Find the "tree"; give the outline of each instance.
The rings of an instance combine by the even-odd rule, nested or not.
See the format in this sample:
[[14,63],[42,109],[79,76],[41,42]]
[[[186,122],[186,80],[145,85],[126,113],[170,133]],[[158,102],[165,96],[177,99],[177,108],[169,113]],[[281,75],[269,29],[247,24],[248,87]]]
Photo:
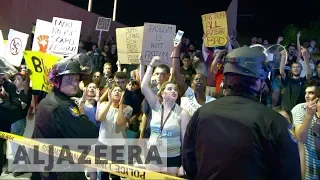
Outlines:
[[295,43],[296,45],[297,37],[297,33],[299,32],[299,28],[296,26],[292,24],[288,25],[288,26],[284,28],[283,33],[284,36],[283,45],[287,45],[286,46],[290,44],[291,43]]
[[301,43],[306,40],[315,40],[319,46],[320,42],[319,39],[316,38],[320,37],[320,30],[319,32],[320,27],[320,23],[318,21],[316,22],[311,22],[308,27],[302,28],[292,24],[287,26],[283,31],[284,37],[284,44],[287,45],[290,43],[296,43],[297,38],[297,34],[300,30],[301,34]]

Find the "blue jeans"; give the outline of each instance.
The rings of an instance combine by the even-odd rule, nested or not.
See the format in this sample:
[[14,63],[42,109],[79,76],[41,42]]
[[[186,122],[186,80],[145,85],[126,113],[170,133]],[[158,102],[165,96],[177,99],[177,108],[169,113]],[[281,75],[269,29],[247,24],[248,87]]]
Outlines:
[[[25,130],[26,124],[26,119],[22,119],[15,122],[16,123],[11,124],[11,133],[16,135],[23,136]],[[18,147],[18,144],[11,142],[11,148],[13,157],[15,157]]]

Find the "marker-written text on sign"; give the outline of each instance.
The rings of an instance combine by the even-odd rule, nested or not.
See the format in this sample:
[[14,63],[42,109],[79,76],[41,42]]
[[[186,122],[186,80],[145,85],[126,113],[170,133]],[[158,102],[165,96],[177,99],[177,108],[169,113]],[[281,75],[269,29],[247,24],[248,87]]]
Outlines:
[[202,15],[202,20],[205,38],[205,45],[208,47],[223,46],[226,44],[227,40],[228,30],[227,24],[227,20],[226,11],[221,11],[223,12],[219,12]]
[[161,63],[165,64],[170,65],[171,54],[173,49],[173,39],[176,32],[176,26],[174,25],[159,24],[145,23],[144,26],[144,30],[143,49],[143,53],[142,57],[144,62],[148,63],[152,60],[153,56],[160,56],[160,59]]
[[142,37],[141,36],[139,32],[138,27],[133,27],[135,28],[126,28],[126,43],[128,54],[128,60],[129,64],[138,64],[139,62],[140,55],[141,51],[141,47],[139,49],[138,45],[140,44],[141,45],[141,41],[140,43],[137,41],[140,41]]
[[39,59],[38,57],[34,56],[31,57],[31,58],[33,66],[34,66],[34,70],[38,73],[42,73],[43,81],[42,87],[41,90],[45,92],[49,92],[49,91],[53,86],[54,85],[50,83],[49,78],[49,72],[50,72],[52,68],[49,68],[44,65],[44,62],[42,58]]
[[52,23],[53,27],[52,28],[52,32],[49,43],[49,51],[52,52],[60,54],[73,54],[77,53],[81,28],[81,21],[77,21],[66,19],[58,18],[54,17]]

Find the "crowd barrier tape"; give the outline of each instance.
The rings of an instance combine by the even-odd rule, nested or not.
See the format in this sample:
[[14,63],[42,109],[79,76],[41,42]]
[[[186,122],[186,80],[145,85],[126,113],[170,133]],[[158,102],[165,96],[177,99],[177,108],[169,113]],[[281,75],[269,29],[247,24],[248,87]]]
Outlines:
[[[94,160],[93,162],[92,160],[93,164],[83,164],[91,168],[98,169],[102,171],[111,173],[117,175],[121,177],[124,177],[132,179],[159,179],[168,180],[185,180],[182,178],[168,175],[139,168],[123,164],[113,164],[109,159],[107,165],[94,164]],[[43,147],[38,149],[41,153],[49,154],[48,153],[45,149],[49,149],[48,148],[50,144],[48,144],[37,141],[27,138],[13,134],[1,131],[0,132],[0,138],[8,140],[13,141],[18,144],[23,145],[28,148],[33,149],[34,145],[35,146]],[[61,152],[62,148],[57,146],[54,146],[54,156],[59,157],[59,153],[57,152]],[[71,151],[71,156],[73,157],[79,157],[82,153],[75,151]],[[88,160],[89,159],[95,159],[95,157],[91,155],[87,155]],[[73,158],[74,162],[77,163],[79,159],[75,158]],[[100,158],[102,159],[100,160],[108,160],[106,159]]]

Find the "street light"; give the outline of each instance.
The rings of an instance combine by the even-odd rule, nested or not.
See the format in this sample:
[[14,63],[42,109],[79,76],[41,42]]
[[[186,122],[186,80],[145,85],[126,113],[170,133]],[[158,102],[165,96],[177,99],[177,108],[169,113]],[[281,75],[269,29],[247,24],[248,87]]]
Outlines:
[[92,8],[92,0],[89,0],[88,7],[88,11],[91,12]]
[[117,0],[114,0],[114,4],[113,13],[113,21],[117,20],[116,19],[116,14],[117,4]]
[[[113,21],[116,21],[116,14],[117,4],[117,0],[114,0],[113,16],[113,19],[112,17]],[[92,1],[94,0],[89,0],[88,5],[88,11],[91,12],[92,8]]]

